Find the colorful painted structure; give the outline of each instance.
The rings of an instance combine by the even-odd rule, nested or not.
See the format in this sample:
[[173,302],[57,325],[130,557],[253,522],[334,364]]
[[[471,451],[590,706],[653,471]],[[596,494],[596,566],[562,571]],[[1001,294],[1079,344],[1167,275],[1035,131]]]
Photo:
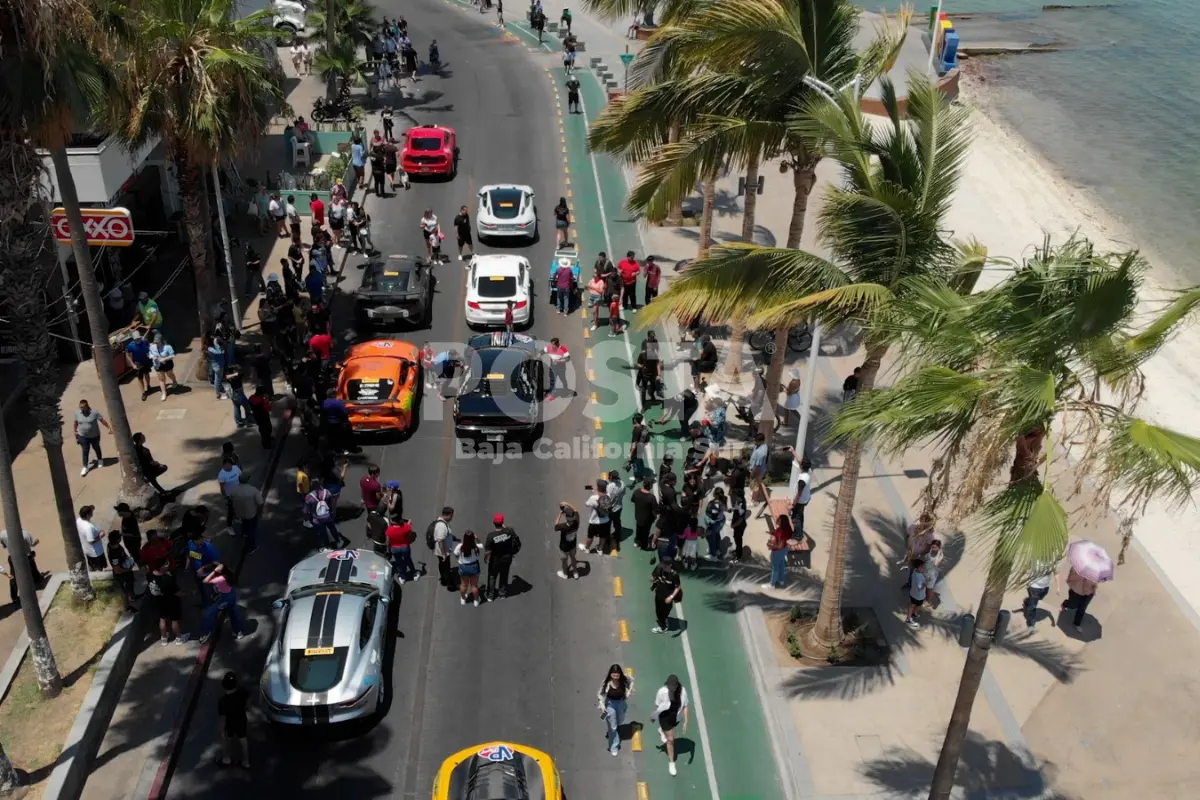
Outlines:
[[959,44],[959,37],[947,13],[939,11],[939,5],[933,5],[930,9],[928,34],[930,38],[930,48],[935,54],[933,63],[938,75],[944,75],[956,67]]

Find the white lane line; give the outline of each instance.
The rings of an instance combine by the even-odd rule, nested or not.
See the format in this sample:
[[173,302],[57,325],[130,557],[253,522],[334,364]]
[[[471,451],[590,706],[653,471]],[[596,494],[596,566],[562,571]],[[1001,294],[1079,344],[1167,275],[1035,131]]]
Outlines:
[[[674,604],[678,620],[682,623],[681,642],[683,647],[688,677],[692,687],[691,698],[695,707],[702,748],[705,754],[704,763],[712,800],[720,800],[713,759],[702,702],[700,688],[684,615],[682,602]],[[612,255],[611,239],[595,155],[589,148],[589,154],[595,185],[607,252]],[[657,472],[657,465],[654,460],[652,445],[646,444],[646,460],[652,472]],[[640,392],[637,390],[635,373],[630,372],[629,377],[634,386],[634,394],[638,410],[642,411]],[[624,340],[629,365],[634,363],[629,338],[625,335]],[[581,92],[580,103],[585,124],[590,128],[589,116]]]

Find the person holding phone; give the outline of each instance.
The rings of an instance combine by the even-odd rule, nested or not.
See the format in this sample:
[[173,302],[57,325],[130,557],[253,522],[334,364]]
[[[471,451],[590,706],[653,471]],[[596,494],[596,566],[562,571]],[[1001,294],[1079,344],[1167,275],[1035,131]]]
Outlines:
[[655,710],[652,720],[657,719],[661,740],[665,745],[669,763],[669,774],[676,776],[675,730],[682,720],[681,734],[686,735],[689,722],[689,701],[688,694],[676,675],[671,674],[656,694],[655,703]]

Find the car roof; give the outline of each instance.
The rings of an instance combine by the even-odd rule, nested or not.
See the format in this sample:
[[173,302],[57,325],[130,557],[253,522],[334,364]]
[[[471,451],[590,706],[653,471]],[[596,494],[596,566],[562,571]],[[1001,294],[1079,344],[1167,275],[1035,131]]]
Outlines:
[[416,362],[419,357],[420,350],[416,344],[402,340],[388,339],[383,339],[359,343],[350,348],[346,361],[348,364],[351,360],[366,359],[381,359],[394,360],[401,359]]
[[367,264],[368,268],[377,273],[388,271],[411,271],[424,264],[424,260],[416,256],[404,254],[393,254],[384,259],[374,259]]
[[437,133],[444,132],[455,133],[454,129],[448,126],[432,125],[419,125],[408,129],[407,134],[411,136],[420,135],[433,135]]
[[517,349],[529,352],[537,352],[538,348],[536,340],[526,334],[498,331],[491,333],[481,334],[471,337],[468,343],[469,347],[482,356],[485,351],[498,352],[505,349]]
[[359,635],[365,597],[354,593],[333,589],[296,598],[291,604],[283,637],[284,647],[288,650],[304,650],[309,648],[350,647],[355,643]]
[[507,184],[493,184],[481,187],[480,192],[490,192],[496,190],[518,190],[528,194],[534,193],[532,189],[529,185]]
[[529,263],[524,257],[510,254],[485,254],[475,256],[470,264],[478,270],[479,274],[490,275],[517,275],[519,267],[529,268]]
[[388,575],[389,564],[386,559],[368,550],[355,550],[322,551],[315,553],[299,561],[289,573],[287,591],[288,595],[307,588],[322,587],[336,588],[338,583],[353,582],[373,585],[380,590],[386,589],[385,580],[390,579]]

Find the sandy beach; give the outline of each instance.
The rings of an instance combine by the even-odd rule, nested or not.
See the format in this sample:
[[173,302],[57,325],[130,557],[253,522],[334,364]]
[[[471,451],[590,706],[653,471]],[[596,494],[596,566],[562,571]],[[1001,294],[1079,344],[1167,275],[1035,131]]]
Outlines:
[[[992,256],[1019,260],[1041,244],[1048,233],[1057,242],[1077,231],[1102,247],[1117,250],[1139,247],[1153,266],[1140,308],[1147,313],[1157,313],[1176,291],[1186,285],[1178,273],[1121,221],[1118,209],[1103,209],[1087,191],[1068,182],[1048,162],[989,109],[989,95],[996,90],[987,79],[986,69],[972,65],[965,71],[960,101],[971,107],[975,137],[954,209],[949,216],[949,224],[956,238],[975,238],[987,246]],[[1193,354],[1200,351],[1200,330],[1194,327],[1185,330],[1145,367],[1146,393],[1140,410],[1143,417],[1200,437],[1200,372]],[[1200,527],[1200,513],[1194,504],[1180,510],[1153,503],[1135,524],[1136,540],[1187,603],[1193,621],[1200,622],[1200,540],[1191,533]],[[981,289],[1003,279],[1004,268],[990,269],[980,282]],[[1086,530],[1072,530],[1073,537],[1086,537]]]

